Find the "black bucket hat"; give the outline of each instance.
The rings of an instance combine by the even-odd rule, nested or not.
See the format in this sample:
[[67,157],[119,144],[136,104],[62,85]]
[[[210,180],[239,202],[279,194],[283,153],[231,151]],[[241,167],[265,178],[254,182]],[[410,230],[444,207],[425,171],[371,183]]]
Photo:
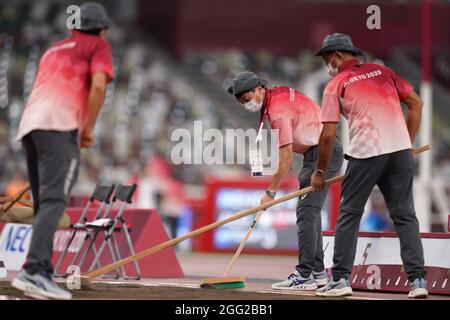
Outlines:
[[105,8],[102,4],[94,2],[88,2],[80,5],[81,25],[81,30],[86,31],[98,29],[108,29],[111,25],[111,21],[108,16],[107,12]]
[[323,41],[322,47],[316,52],[315,56],[321,56],[329,52],[340,51],[350,52],[356,55],[364,55],[362,51],[358,48],[354,46],[352,42],[351,37],[345,34],[339,33],[335,33],[326,36]]
[[232,80],[232,85],[227,89],[228,93],[235,95],[244,93],[251,90],[259,85],[265,86],[269,85],[267,81],[259,78],[255,73],[247,71],[237,74]]

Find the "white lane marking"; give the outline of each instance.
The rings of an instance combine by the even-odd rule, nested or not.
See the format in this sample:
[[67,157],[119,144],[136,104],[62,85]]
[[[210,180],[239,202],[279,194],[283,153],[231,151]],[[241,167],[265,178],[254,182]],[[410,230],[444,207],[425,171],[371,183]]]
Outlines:
[[[158,287],[162,286],[177,287],[189,288],[200,289],[200,285],[198,284],[187,283],[165,282],[160,282],[156,283],[146,282],[132,281],[134,282],[126,281],[128,282],[120,281],[94,281],[91,283],[104,284],[111,284],[124,285],[129,284],[146,286],[151,287]],[[288,295],[295,295],[315,297],[319,299],[323,299],[323,298],[316,296],[314,290],[313,292],[301,291],[288,291],[268,289],[268,290],[259,289],[255,289],[245,288],[240,290],[251,293],[273,294]],[[345,299],[358,300],[389,300],[385,298],[373,298],[361,296],[349,296]]]
[[376,298],[364,297],[348,296],[344,298],[347,298],[345,299],[354,300],[388,300],[390,299],[382,298]]
[[151,287],[156,287],[165,286],[174,287],[195,288],[200,288],[199,284],[186,283],[166,282],[131,282],[114,282],[98,281],[100,282],[95,282],[100,284],[104,283],[111,284],[117,284],[124,285],[129,284],[146,286]]
[[0,301],[9,300],[23,300],[19,298],[18,297],[5,295],[0,295]]

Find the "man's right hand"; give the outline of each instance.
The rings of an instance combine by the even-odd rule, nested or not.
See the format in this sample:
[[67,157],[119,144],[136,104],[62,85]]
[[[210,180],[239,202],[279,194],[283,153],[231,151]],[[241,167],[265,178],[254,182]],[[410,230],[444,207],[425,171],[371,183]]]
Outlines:
[[95,139],[93,131],[93,129],[91,128],[86,127],[82,132],[81,135],[81,148],[89,148],[95,144]]

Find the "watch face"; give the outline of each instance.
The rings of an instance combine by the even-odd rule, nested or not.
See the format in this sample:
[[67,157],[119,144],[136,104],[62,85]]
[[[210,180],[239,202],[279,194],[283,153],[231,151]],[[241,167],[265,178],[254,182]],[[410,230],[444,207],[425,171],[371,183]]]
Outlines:
[[266,193],[269,197],[273,198],[277,195],[276,194],[275,192],[267,191]]

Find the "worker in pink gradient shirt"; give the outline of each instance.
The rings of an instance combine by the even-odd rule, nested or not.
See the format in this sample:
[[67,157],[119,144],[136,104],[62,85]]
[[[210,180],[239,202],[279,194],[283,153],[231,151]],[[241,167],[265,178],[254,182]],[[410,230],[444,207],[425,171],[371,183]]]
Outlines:
[[[232,81],[233,85],[228,89],[229,93],[234,95],[247,111],[254,112],[260,112],[262,123],[266,116],[272,130],[278,133],[279,161],[278,170],[272,178],[271,182],[261,200],[261,205],[274,199],[281,184],[290,169],[295,153],[303,154],[303,165],[299,177],[299,184],[301,188],[309,186],[311,176],[314,171],[318,152],[317,147],[322,126],[321,119],[321,109],[317,104],[306,96],[291,88],[284,86],[269,88],[267,81],[260,79],[253,72],[241,72],[235,76]],[[321,219],[321,212],[327,193],[327,189],[317,193],[306,193],[299,198],[296,210],[298,235],[299,260],[294,272],[286,279],[271,286],[275,289],[283,289],[308,291],[315,290],[328,282],[328,275],[324,268],[324,261]],[[340,170],[343,160],[343,152],[340,144],[337,140],[334,146],[332,160],[329,165],[327,174],[329,178],[334,177]]]
[[[377,64],[363,63],[356,59],[356,55],[362,55],[361,49],[354,47],[350,37],[339,32],[325,37],[322,48],[315,54],[322,57],[332,78],[324,90],[322,105],[323,109],[322,119],[323,127],[320,139],[316,170],[312,176],[311,183],[314,191],[321,192],[325,184],[324,173],[331,158],[336,130],[341,114],[348,120],[350,139],[349,148],[344,156],[349,160],[341,191],[341,201],[335,236],[332,276],[331,282],[316,292],[321,296],[343,296],[352,294],[349,278],[352,270],[356,249],[358,229],[365,205],[375,185],[379,187],[384,197],[400,239],[402,260],[411,286],[409,298],[422,298],[428,295],[426,287],[423,248],[419,232],[419,224],[415,214],[412,190],[413,173],[412,145],[420,125],[422,102],[409,83],[388,68]],[[405,102],[408,108],[408,117],[406,121],[399,101]]]
[[41,59],[33,88],[22,116],[17,138],[21,140],[25,150],[28,172],[35,208],[35,219],[30,247],[23,269],[13,281],[12,286],[25,292],[25,295],[38,298],[71,299],[71,293],[59,287],[53,279],[53,267],[51,261],[53,246],[53,238],[59,221],[67,206],[70,194],[78,175],[80,156],[80,148],[87,148],[93,145],[95,141],[93,132],[97,118],[104,101],[107,83],[113,79],[111,48],[103,36],[111,23],[103,6],[96,3],[85,3],[80,8],[80,30],[71,30],[70,36],[56,43],[47,50]]

